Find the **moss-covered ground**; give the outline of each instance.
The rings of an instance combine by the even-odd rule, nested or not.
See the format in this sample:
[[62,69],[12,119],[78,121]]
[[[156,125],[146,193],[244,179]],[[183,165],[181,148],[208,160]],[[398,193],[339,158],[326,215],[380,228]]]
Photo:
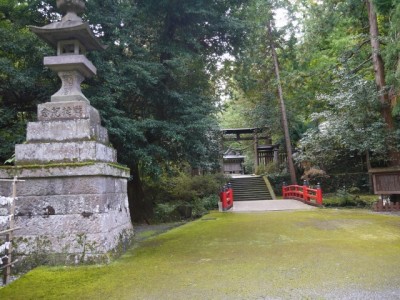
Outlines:
[[319,209],[314,211],[280,212],[270,212],[254,214],[212,213],[200,219],[143,241],[118,260],[106,266],[62,267],[55,268],[41,267],[30,272],[5,288],[0,289],[0,299],[286,299],[400,299],[400,216],[374,214],[364,210]]

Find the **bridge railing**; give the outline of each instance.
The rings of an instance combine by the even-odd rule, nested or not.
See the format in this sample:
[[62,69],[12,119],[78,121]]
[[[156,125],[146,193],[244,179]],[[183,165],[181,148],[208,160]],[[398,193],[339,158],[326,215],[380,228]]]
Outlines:
[[233,191],[232,187],[230,183],[229,183],[223,187],[220,192],[220,206],[222,211],[226,211],[233,207],[233,199],[234,201]]
[[323,201],[322,190],[320,184],[317,184],[317,187],[314,189],[309,187],[306,182],[305,182],[303,186],[297,185],[290,185],[288,186],[284,183],[282,187],[282,192],[284,200],[285,199],[293,199],[300,200],[306,203],[312,204],[323,205]]

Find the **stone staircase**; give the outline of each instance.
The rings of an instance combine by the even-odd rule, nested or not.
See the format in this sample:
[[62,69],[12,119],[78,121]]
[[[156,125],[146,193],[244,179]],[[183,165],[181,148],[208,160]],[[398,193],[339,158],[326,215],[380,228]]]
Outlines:
[[234,202],[239,201],[246,201],[269,200],[273,200],[271,195],[263,178],[258,176],[244,176],[242,177],[233,177],[230,181],[232,185],[234,198]]

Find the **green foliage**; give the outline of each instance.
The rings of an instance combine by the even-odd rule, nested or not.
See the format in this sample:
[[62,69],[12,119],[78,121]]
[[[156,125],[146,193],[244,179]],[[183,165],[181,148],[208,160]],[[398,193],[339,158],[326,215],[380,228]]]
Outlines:
[[257,166],[255,173],[257,175],[262,175],[266,174],[265,167],[266,169],[266,166],[262,164],[262,165]]
[[[399,34],[398,29],[400,25],[400,4],[397,4],[386,13],[390,18],[388,28],[388,32],[387,36],[382,37],[383,42],[386,44],[383,49],[383,56],[385,60],[385,66],[387,73],[387,83],[392,89],[392,94],[398,95],[398,93],[400,86],[399,82],[400,82],[399,56],[400,50],[400,38]],[[394,114],[399,116],[399,107],[398,103],[394,103],[395,105],[395,109]]]
[[219,174],[210,174],[199,176],[189,176],[185,173],[181,173],[176,177],[171,179],[169,188],[170,194],[174,199],[186,202],[189,202],[197,198],[201,198],[206,197],[213,194],[218,194],[221,187],[226,181],[226,179],[223,175]]
[[343,74],[341,80],[335,82],[336,87],[335,92],[329,95],[319,95],[319,101],[323,102],[323,105],[330,108],[320,112],[312,114],[312,121],[316,124],[305,133],[299,144],[299,149],[296,159],[299,163],[307,161],[324,169],[329,168],[344,156],[354,155],[354,153],[363,154],[369,151],[378,155],[384,155],[388,149],[385,146],[385,141],[388,134],[385,129],[385,125],[381,117],[374,85],[373,83],[360,78],[359,76]]
[[204,197],[195,199],[193,203],[193,207],[192,216],[197,218],[202,216],[208,213],[212,210],[218,209],[218,204],[219,198],[218,194],[211,194],[208,196]]
[[27,123],[26,114],[22,113],[16,113],[15,110],[7,108],[0,108],[0,157],[4,163],[13,163],[12,157],[13,157],[15,143],[22,143],[24,140],[25,131]]
[[266,175],[280,173],[281,171],[279,164],[276,162],[271,162],[266,165],[262,164],[258,166],[255,174],[258,175]]
[[87,90],[88,97],[101,112],[105,123],[110,132],[113,145],[117,148],[120,161],[130,166],[139,165],[140,175],[159,176],[163,168],[171,164],[187,162],[194,167],[215,168],[218,162],[218,146],[217,139],[218,127],[215,117],[217,98],[212,84],[210,71],[216,64],[213,55],[227,51],[237,39],[235,33],[239,24],[233,17],[226,15],[227,11],[235,8],[240,1],[217,2],[204,0],[199,2],[187,2],[183,3],[152,1],[138,1],[134,4],[129,2],[115,3],[115,1],[91,1],[88,5],[88,17],[91,23],[100,25],[104,35],[101,40],[109,46],[106,52],[93,54],[92,58],[99,70],[99,75]]
[[[334,169],[329,170],[329,174],[319,178],[316,180],[312,180],[311,183],[314,184],[320,183],[324,194],[327,193],[334,193],[338,190],[342,189],[343,186],[347,186],[352,188],[356,188],[363,193],[367,193],[371,191],[372,187],[370,181],[369,175],[366,171],[362,172],[360,171],[356,172],[338,173],[337,169],[341,169],[344,167],[340,165],[336,170]],[[347,165],[346,172],[354,166],[350,165],[351,161],[349,161],[349,165]],[[357,168],[360,169],[360,167]]]
[[378,12],[383,13],[381,14],[386,14],[390,12],[390,10],[394,8],[396,4],[396,0],[374,0],[371,2],[373,2]]
[[41,2],[36,0],[23,2],[11,0],[5,0],[0,2],[0,161],[3,162],[11,157],[14,151],[14,143],[20,143],[24,140],[26,123],[34,118],[36,113],[36,104],[47,100],[51,91],[55,89],[54,84],[55,80],[50,78],[50,72],[43,70],[42,60],[44,55],[49,54],[50,49],[42,44],[27,28],[27,24],[36,25],[43,25],[46,17],[36,10],[44,6]]
[[[224,66],[226,86],[231,90],[229,101],[225,102],[225,111],[223,115],[223,124],[232,128],[243,126],[246,127],[268,127],[270,133],[275,135],[277,139],[281,139],[283,135],[280,118],[280,112],[277,99],[277,87],[273,70],[273,66],[268,42],[267,41],[266,25],[274,16],[274,9],[281,8],[284,4],[289,10],[291,5],[287,2],[251,0],[240,12],[240,17],[245,20],[248,30],[247,34],[243,37],[244,45],[240,48],[240,52],[234,61],[227,61]],[[291,46],[293,41],[293,28],[285,28],[285,30],[280,30],[274,27],[274,38],[279,45],[278,49],[282,67],[282,74],[285,92],[292,89],[286,89],[286,63],[290,64],[289,59],[292,50]],[[285,99],[289,102],[293,99],[285,93]],[[295,123],[293,114],[289,116],[290,120]],[[285,34],[291,38],[285,39]],[[291,126],[291,132],[295,127]]]
[[282,195],[282,187],[284,183],[286,183],[290,182],[290,175],[286,172],[284,173],[277,173],[268,175],[268,179],[270,182],[276,195]]
[[147,201],[152,201],[155,203],[154,212],[154,219],[158,222],[169,222],[178,220],[181,218],[200,217],[210,210],[217,208],[220,188],[226,183],[227,179],[221,174],[211,174],[191,176],[184,172],[180,172],[174,176],[167,176],[167,174],[161,177],[161,181],[149,185],[146,189],[146,197],[149,197]]
[[165,203],[157,203],[154,209],[154,217],[157,222],[165,223],[177,220],[180,217],[178,212],[177,211],[178,204],[176,203],[167,202]]
[[378,197],[375,195],[367,195],[359,194],[359,189],[354,187],[347,189],[343,187],[337,190],[336,194],[332,195],[324,195],[323,203],[325,207],[348,207],[367,208],[371,208],[374,202],[376,202]]

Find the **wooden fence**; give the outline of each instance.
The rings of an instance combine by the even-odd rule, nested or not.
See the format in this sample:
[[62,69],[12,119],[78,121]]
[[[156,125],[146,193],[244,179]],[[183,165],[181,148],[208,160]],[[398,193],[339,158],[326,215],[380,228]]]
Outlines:
[[374,211],[385,212],[399,212],[400,210],[400,202],[392,202],[388,200],[381,199],[374,203],[372,207],[372,208]]

